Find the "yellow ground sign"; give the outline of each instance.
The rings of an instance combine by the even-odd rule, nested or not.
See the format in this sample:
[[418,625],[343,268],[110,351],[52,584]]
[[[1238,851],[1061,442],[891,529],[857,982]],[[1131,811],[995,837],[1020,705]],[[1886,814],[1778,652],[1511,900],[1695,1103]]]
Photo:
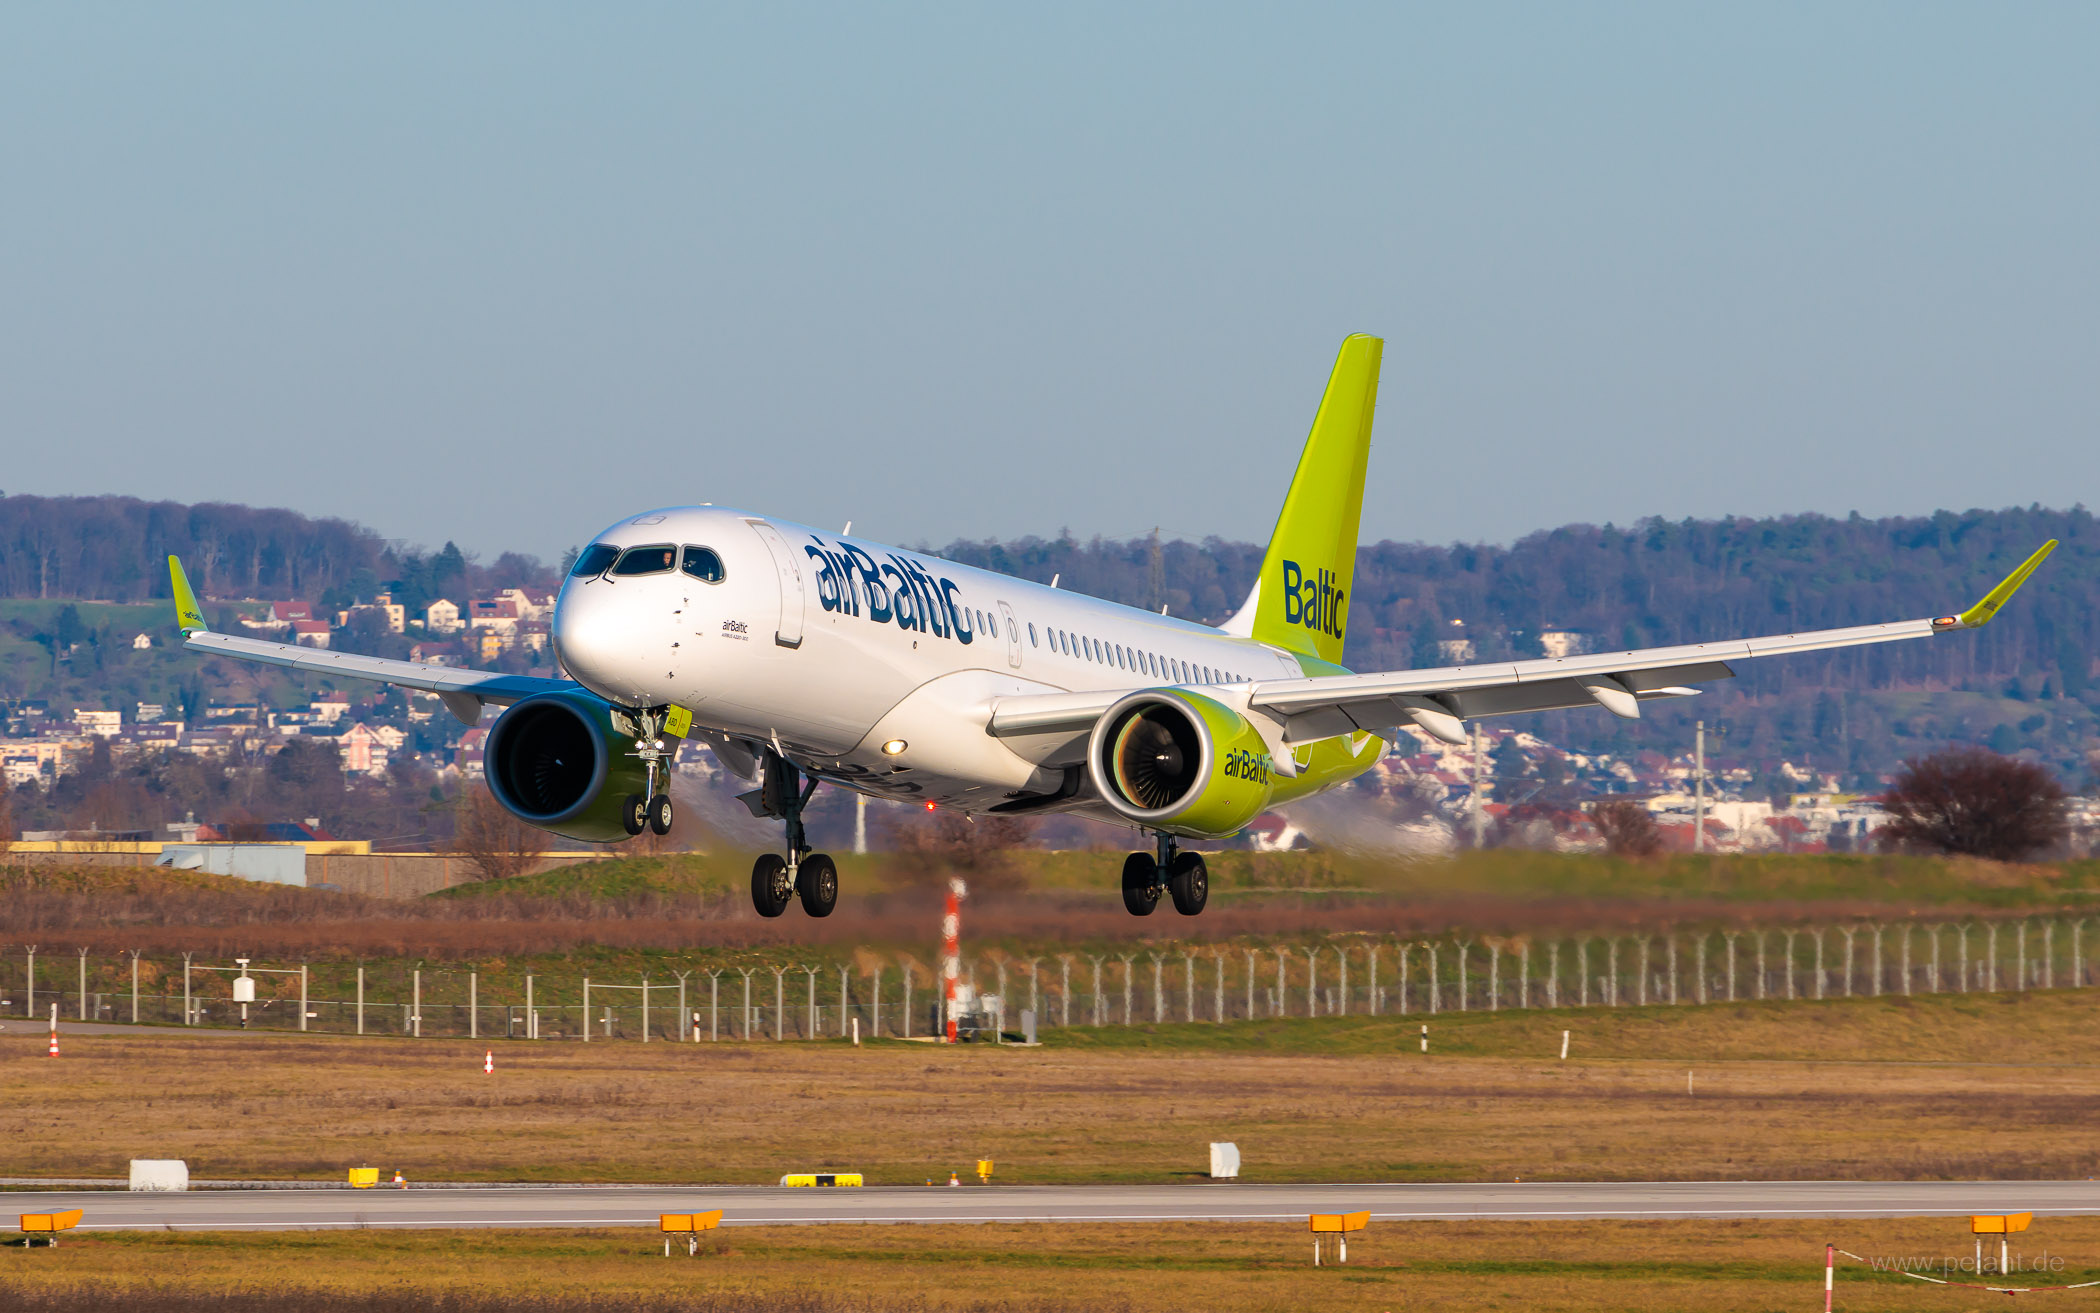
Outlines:
[[863,1175],[859,1173],[792,1173],[783,1176],[778,1184],[785,1187],[860,1187],[864,1185]]
[[690,1214],[660,1214],[660,1230],[665,1233],[688,1233],[718,1229],[722,1216],[722,1209],[702,1213]]
[[2022,1232],[2027,1229],[2032,1219],[2032,1212],[2018,1214],[1997,1216],[1971,1215],[1972,1234],[2001,1234]]
[[1344,1233],[1362,1230],[1366,1227],[1369,1216],[1368,1211],[1345,1214],[1309,1214],[1310,1231],[1316,1233]]
[[25,1233],[53,1233],[75,1227],[82,1220],[82,1210],[75,1209],[57,1213],[19,1215],[21,1231]]

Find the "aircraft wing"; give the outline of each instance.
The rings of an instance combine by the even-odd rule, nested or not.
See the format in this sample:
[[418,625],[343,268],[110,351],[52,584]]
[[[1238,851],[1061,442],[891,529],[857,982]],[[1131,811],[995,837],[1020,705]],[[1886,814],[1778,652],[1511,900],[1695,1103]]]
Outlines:
[[478,671],[354,654],[209,631],[179,560],[170,556],[171,581],[186,649],[293,669],[382,682],[436,693],[455,717],[469,726],[478,722],[484,704],[505,705],[535,694],[578,688],[572,681]]
[[[1889,623],[1641,650],[1504,663],[1256,682],[1243,687],[1248,710],[1263,713],[1280,725],[1284,743],[1297,743],[1360,731],[1380,732],[1411,723],[1448,742],[1465,742],[1464,720],[1485,716],[1598,705],[1622,717],[1636,718],[1642,701],[1697,694],[1692,684],[1733,677],[1733,661],[1919,638],[1982,627],[2058,545],[2052,539],[1981,600],[1960,614]],[[1104,694],[1054,694],[999,699],[993,709],[991,732],[1004,736],[1050,733],[1089,724],[1130,689]]]

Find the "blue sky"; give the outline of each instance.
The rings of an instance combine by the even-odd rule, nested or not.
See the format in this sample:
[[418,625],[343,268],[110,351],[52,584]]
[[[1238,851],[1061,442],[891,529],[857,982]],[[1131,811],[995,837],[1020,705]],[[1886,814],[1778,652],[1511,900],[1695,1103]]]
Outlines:
[[2036,5],[1495,6],[196,6],[12,6],[0,12],[0,489],[251,501],[358,519],[393,537],[553,555],[624,512],[712,500],[904,542],[1032,533],[1266,536],[1337,342],[1354,330],[1389,339],[1364,537],[1501,541],[1572,520],[2100,502],[2100,254],[2099,7]]

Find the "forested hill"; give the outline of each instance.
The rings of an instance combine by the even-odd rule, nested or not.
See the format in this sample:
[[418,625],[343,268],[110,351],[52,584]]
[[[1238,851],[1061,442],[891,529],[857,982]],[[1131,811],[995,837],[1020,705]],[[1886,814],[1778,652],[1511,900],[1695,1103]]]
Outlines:
[[508,586],[552,586],[553,576],[536,558],[508,553],[484,567],[449,544],[431,553],[386,541],[367,528],[339,519],[314,519],[290,510],[221,503],[182,504],[113,496],[52,497],[0,495],[0,597],[22,599],[92,599],[131,602],[169,596],[166,556],[178,555],[205,597],[309,600],[339,606],[388,586],[413,610],[440,595]]
[[[2100,646],[2100,529],[2086,510],[2050,511],[2039,507],[1874,520],[1817,516],[1564,527],[1503,546],[1380,543],[1360,548],[1349,615],[1347,663],[1358,670],[1444,664],[1437,640],[1465,636],[1483,659],[1539,655],[1541,631],[1575,630],[1603,650],[1917,618],[1965,608],[2050,537],[2063,545],[2013,602],[1985,630],[1867,649],[1742,663],[1738,678],[1681,707],[1651,707],[1640,725],[1582,712],[1523,719],[1557,742],[1603,750],[1682,749],[1672,736],[1695,714],[1731,725],[1723,753],[1766,765],[1781,757],[1838,770],[1857,783],[1872,782],[1900,756],[1937,741],[1968,738],[2004,749],[2033,748],[2082,786],[2100,751],[2094,728],[2096,646]],[[1004,544],[956,542],[941,551],[950,558],[1039,580],[1061,575],[1061,586],[1215,623],[1237,609],[1260,566],[1258,546],[1209,541],[1153,544],[1065,538]]]

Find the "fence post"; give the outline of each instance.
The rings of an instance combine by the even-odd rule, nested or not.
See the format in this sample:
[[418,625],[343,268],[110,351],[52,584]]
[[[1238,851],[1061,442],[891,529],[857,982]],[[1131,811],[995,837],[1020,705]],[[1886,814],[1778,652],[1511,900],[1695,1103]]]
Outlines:
[[1185,947],[1182,951],[1184,966],[1185,1022],[1194,1022],[1194,953]]
[[1668,1002],[1674,1006],[1680,1002],[1677,938],[1673,930],[1665,938],[1668,981]]
[[[2023,919],[2016,926],[2016,942],[2017,982],[2014,992],[2026,992],[2030,985],[2029,969],[2027,954],[2027,922]],[[84,964],[85,956],[83,952],[83,1009],[85,1005],[85,992],[84,985],[85,977]]]
[[784,975],[787,968],[782,965],[770,968],[776,976],[775,1041],[780,1043],[784,1037]]
[[138,1015],[139,1005],[139,966],[140,950],[130,950],[131,962],[131,984],[132,988],[131,1007],[131,1022],[136,1025],[139,1019]]
[[1409,1009],[1408,996],[1408,967],[1409,945],[1404,942],[1399,947],[1399,959],[1397,971],[1397,983],[1398,1015],[1407,1016]]
[[1134,973],[1133,966],[1135,954],[1122,955],[1120,959],[1124,966],[1123,979],[1123,1025],[1131,1025],[1133,1018]]
[[1276,985],[1271,1010],[1271,1016],[1282,1016],[1287,1014],[1286,949],[1276,949],[1277,964]]
[[752,1037],[753,1010],[751,1003],[751,977],[758,968],[739,968],[743,979],[743,992],[741,1038],[748,1042]]
[[1529,961],[1529,938],[1520,940],[1518,948],[1519,962],[1519,991],[1518,1008],[1529,1010],[1529,984],[1530,980]]
[[1855,969],[1855,943],[1858,926],[1839,928],[1845,940],[1843,997],[1852,997]]
[[1097,1027],[1105,1025],[1106,1004],[1102,976],[1104,957],[1093,955],[1090,959],[1092,966],[1092,981],[1093,1015],[1092,1024]]
[[[526,1009],[525,1036],[529,1041],[539,1039],[538,1022],[534,993],[534,976],[528,973],[525,978],[525,1005]],[[360,994],[362,985],[360,968]]]
[[1590,981],[1587,956],[1588,937],[1584,936],[1576,940],[1577,971],[1578,977],[1578,1006],[1586,1007],[1590,1006]]
[[1070,1028],[1070,978],[1073,959],[1070,954],[1060,955],[1061,974],[1060,1003],[1060,1028]]
[[188,1026],[193,1024],[194,1011],[192,998],[191,969],[192,952],[185,952],[183,956],[184,962],[184,977],[183,986],[184,1008],[183,1025]]
[[1499,1010],[1499,959],[1501,955],[1501,944],[1499,940],[1490,940],[1489,944],[1490,956],[1490,972],[1488,1010],[1492,1012]]
[[681,1033],[679,1039],[688,1042],[697,1041],[697,1028],[694,1019],[687,1006],[687,980],[691,973],[690,969],[674,973],[678,981],[678,1023]]
[[1737,959],[1736,944],[1739,932],[1724,932],[1726,963],[1726,1001],[1733,1003],[1737,999],[1736,978],[1736,963]]
[[1756,932],[1756,958],[1757,976],[1754,997],[1760,1001],[1766,999],[1768,987],[1766,948],[1766,931],[1761,928]]
[[1560,1005],[1558,989],[1558,964],[1560,944],[1557,939],[1548,943],[1548,973],[1546,982],[1546,1006],[1550,1009],[1557,1009]]
[[1030,1012],[1040,1019],[1044,1016],[1040,1004],[1040,990],[1039,986],[1040,958],[1031,958],[1027,960],[1030,983]]
[[1644,933],[1640,938],[1638,961],[1638,980],[1636,994],[1637,1003],[1645,1006],[1648,1002],[1648,992],[1650,972],[1650,937]]
[[1706,956],[1707,934],[1703,931],[1695,938],[1695,982],[1694,997],[1697,1003],[1703,1005],[1709,1001]]
[[1605,1005],[1615,1008],[1620,1005],[1620,980],[1618,964],[1618,936],[1610,936],[1606,938],[1607,956],[1605,986]]
[[[469,971],[469,1009],[470,1039],[478,1039],[478,972]],[[302,1019],[304,1009],[302,1003]]]
[[420,968],[414,969],[413,1002],[411,1014],[411,1022],[413,1029],[413,1037],[420,1038],[420,1026],[421,1022],[420,1007]]
[[1306,988],[1307,1008],[1307,1017],[1311,1018],[1319,1016],[1317,993],[1317,961],[1321,950],[1316,947],[1306,951],[1308,962],[1308,979]]
[[2072,980],[2071,987],[2076,988],[2084,987],[2085,981],[2081,951],[2083,919],[2073,922],[2072,935]]
[[1245,990],[1246,994],[1246,1020],[1255,1020],[1255,978],[1257,966],[1256,959],[1256,950],[1249,948],[1244,950],[1246,958]]
[[1163,955],[1156,951],[1149,954],[1153,966],[1152,979],[1154,998],[1154,1014],[1155,1025],[1164,1021],[1163,976]]
[[1906,921],[1902,926],[1902,935],[1900,947],[1900,968],[1902,976],[1902,993],[1906,998],[1913,994],[1913,978],[1911,944],[1912,925]]
[[1999,976],[1997,968],[1997,953],[1996,940],[1998,927],[1996,922],[1990,922],[1986,925],[1987,947],[1987,963],[1985,977],[1985,992],[1997,992],[1999,985]]
[[1869,997],[1879,997],[1882,993],[1883,952],[1883,926],[1877,923],[1871,926],[1870,958],[1872,977],[1868,993]]
[[78,1019],[84,1022],[88,1020],[87,959],[89,951],[85,946],[77,949],[79,960],[78,985]]
[[1338,987],[1337,1006],[1333,1011],[1337,1014],[1348,1014],[1348,979],[1346,945],[1337,945],[1335,949],[1338,961]]
[[1438,947],[1435,941],[1427,941],[1424,945],[1429,957],[1428,969],[1430,991],[1429,995],[1430,1013],[1435,1016],[1440,1010],[1440,982],[1438,968]]
[[873,970],[871,980],[871,1038],[879,1038],[881,1033],[880,1026],[880,1012],[882,996],[882,985],[883,965],[878,961]]
[[2053,933],[2055,921],[2051,920],[2043,922],[2043,940],[2041,970],[2041,987],[2045,989],[2053,988]]
[[[34,968],[37,945],[27,945],[26,992],[25,1017],[35,1018],[35,983]],[[186,968],[190,954],[185,954]],[[187,977],[186,979],[186,1003],[187,1005]],[[186,1024],[187,1024],[188,1010],[186,1005]]]
[[1457,963],[1458,1008],[1461,1013],[1469,1010],[1469,953],[1471,941],[1455,941],[1458,950]]
[[1213,1020],[1215,1024],[1222,1024],[1225,1020],[1225,971],[1223,949],[1213,948],[1210,954],[1213,960],[1214,974],[1214,1011]]
[[1957,992],[1964,993],[1969,992],[1969,972],[1967,938],[1970,927],[1965,923],[1958,927]]
[[1378,978],[1378,946],[1374,942],[1366,945],[1368,979],[1367,984],[1367,1000],[1369,1014],[1375,1017],[1381,1014],[1381,997]]
[[839,1034],[843,1037],[848,1035],[850,1006],[850,984],[849,967],[842,963],[839,968],[840,989],[839,996]]
[[300,970],[300,1006],[299,1028],[302,1032],[308,1030],[309,992],[309,966],[303,960]]
[[1825,928],[1817,927],[1813,932],[1815,984],[1814,998],[1821,1000],[1826,996],[1826,971],[1824,963],[1824,940]]
[[1930,950],[1928,985],[1927,992],[1936,993],[1941,991],[1943,984],[1941,968],[1941,935],[1945,927],[1939,923],[1928,927]]

